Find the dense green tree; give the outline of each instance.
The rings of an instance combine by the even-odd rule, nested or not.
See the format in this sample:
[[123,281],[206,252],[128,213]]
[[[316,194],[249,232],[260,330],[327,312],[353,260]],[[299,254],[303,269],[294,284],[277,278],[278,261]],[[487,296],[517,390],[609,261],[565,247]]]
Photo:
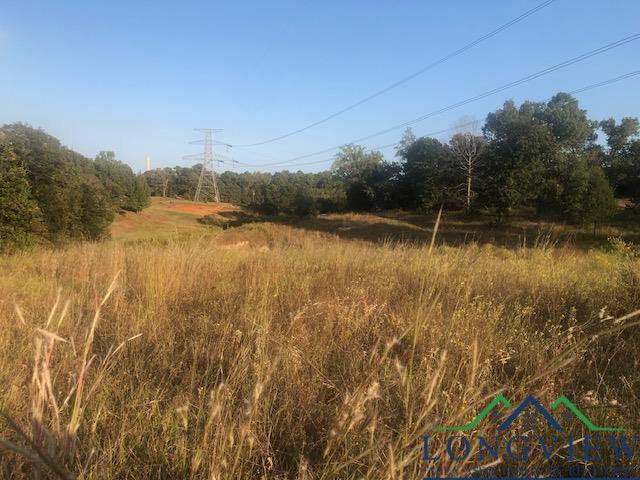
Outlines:
[[314,174],[312,180],[312,194],[315,200],[315,206],[320,213],[345,211],[346,207],[346,192],[344,182],[332,175],[330,171],[325,171]]
[[[83,239],[96,240],[108,236],[108,227],[114,217],[114,210],[121,209],[138,211],[147,204],[149,196],[148,187],[142,178],[138,178],[127,165],[116,160],[112,152],[102,152],[92,161],[61,145],[58,140],[42,131],[23,124],[4,125],[0,130],[0,139],[12,148],[20,164],[34,200],[42,214],[45,228],[39,232],[52,240]],[[6,170],[14,175],[16,170]]]
[[31,189],[27,179],[27,173],[9,146],[0,142],[0,253],[29,245],[37,234],[42,233],[42,227],[40,223],[40,212],[36,202],[31,193]]
[[114,216],[113,205],[109,194],[99,182],[86,181],[80,186],[80,223],[79,228],[82,233],[82,238],[86,240],[100,240],[108,236],[108,227],[113,220]]
[[484,186],[482,198],[485,205],[495,207],[499,213],[505,214],[514,208],[524,206],[535,206],[539,213],[562,213],[567,204],[562,197],[572,190],[562,182],[571,180],[575,183],[578,177],[568,174],[573,170],[582,168],[577,162],[593,148],[596,124],[588,119],[585,111],[579,108],[577,101],[567,94],[559,93],[548,102],[525,102],[518,108],[513,101],[506,101],[503,108],[487,115],[484,131],[489,144],[483,157],[483,180]]
[[549,210],[557,213],[573,222],[587,224],[599,223],[609,217],[615,206],[613,192],[608,183],[601,166],[593,163],[588,156],[577,156],[573,158],[568,158],[559,170],[556,184],[557,190],[553,199],[556,203]]
[[640,198],[640,160],[638,156],[638,140],[634,139],[639,133],[639,122],[637,118],[624,117],[618,124],[613,118],[600,122],[600,126],[607,138],[607,150],[603,155],[603,164],[613,188],[618,196],[636,199]]
[[452,201],[458,196],[458,192],[463,181],[462,171],[456,166],[456,157],[450,148],[436,139],[427,137],[415,138],[409,129],[404,135],[399,145],[397,153],[402,162],[402,175],[399,184],[400,193],[398,195],[400,204],[405,208],[427,210],[432,209]]
[[175,167],[175,176],[173,184],[173,195],[179,198],[188,199],[193,199],[195,195],[199,176],[201,171],[202,165],[198,164],[192,168],[179,167]]
[[297,216],[304,217],[312,215],[317,213],[316,201],[310,188],[301,187],[296,190],[292,204],[292,213]]
[[489,143],[483,159],[483,175],[485,182],[482,199],[485,205],[496,207],[499,213],[504,214],[515,208],[536,203],[544,186],[544,173],[546,168],[555,164],[556,150],[552,135],[548,128],[536,120],[543,116],[544,104],[526,102],[518,109],[512,101],[506,101],[502,109],[488,115],[484,127],[484,131]]
[[583,208],[581,214],[581,219],[583,223],[589,223],[593,224],[594,234],[596,233],[597,227],[600,223],[611,217],[615,208],[615,200],[613,191],[602,169],[598,167],[591,167],[589,170],[589,177],[587,187],[584,196]]
[[[298,215],[307,215],[316,211],[325,212],[341,211],[345,209],[345,187],[343,181],[337,178],[328,171],[317,173],[289,172],[266,173],[256,172],[247,172],[241,173],[226,171],[217,176],[221,201],[252,208],[265,213],[294,213]],[[152,170],[142,175],[152,195],[191,198],[190,194],[195,191],[201,166],[197,165],[190,168],[178,167]]]
[[345,181],[364,181],[370,176],[371,172],[380,169],[384,160],[381,152],[367,152],[365,146],[349,144],[341,147],[340,153],[336,154],[332,167],[332,170],[335,176]]
[[376,151],[368,152],[363,146],[350,144],[342,147],[340,152],[336,155],[332,168],[333,176],[342,181],[345,187],[347,208],[354,211],[371,211],[391,206],[391,200],[393,196],[393,190],[391,183],[397,175],[397,171],[392,164],[385,162],[381,153]]
[[619,124],[612,118],[600,122],[600,127],[607,136],[607,144],[613,156],[619,155],[624,151],[628,144],[631,137],[638,135],[640,125],[637,118],[628,117],[624,117]]
[[149,197],[149,190],[147,184],[136,176],[129,165],[119,161],[115,157],[114,152],[108,151],[101,151],[96,157],[94,162],[97,176],[107,190],[109,194],[111,202],[115,208],[125,210],[138,212],[148,205]]
[[569,94],[561,92],[555,95],[543,108],[543,123],[547,125],[551,132],[555,141],[561,149],[575,153],[582,152],[595,140],[596,136],[595,131],[599,122],[589,121],[586,110],[580,109],[578,101]]
[[267,214],[290,213],[293,209],[293,204],[294,196],[297,190],[296,179],[289,172],[285,171],[274,174],[269,181],[265,183],[261,186],[260,195],[257,201],[254,201],[252,206],[256,209]]
[[[0,127],[0,140],[10,145],[26,171],[33,196],[42,214],[48,238],[54,241],[87,238],[87,233],[83,222],[87,219],[83,206],[83,193],[85,185],[91,185],[100,196],[108,195],[104,186],[98,179],[94,162],[65,147],[55,138],[41,130],[17,123]],[[112,212],[103,212],[104,219],[95,219],[107,229],[109,219],[113,217]]]
[[151,196],[167,197],[171,197],[175,195],[173,190],[175,181],[174,180],[176,174],[174,168],[163,168],[148,171],[143,173],[142,177],[145,181]]
[[634,201],[636,205],[640,205],[640,140],[637,139],[630,142],[626,153],[628,173],[627,174],[629,179],[628,192],[629,197]]
[[306,174],[302,172],[294,172],[282,171],[272,175],[264,174],[257,175],[253,174],[237,175],[236,179],[244,177],[251,181],[251,198],[247,205],[255,210],[268,215],[282,214],[291,214],[301,216],[311,215],[316,212],[315,198],[313,192],[313,174]]
[[140,175],[136,175],[131,196],[131,201],[130,208],[124,208],[138,212],[149,205],[150,201],[150,190],[144,178]]

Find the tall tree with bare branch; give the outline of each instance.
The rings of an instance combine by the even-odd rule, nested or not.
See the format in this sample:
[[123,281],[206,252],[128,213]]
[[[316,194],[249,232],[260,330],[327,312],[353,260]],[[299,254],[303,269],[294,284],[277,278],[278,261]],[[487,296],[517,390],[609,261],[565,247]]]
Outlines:
[[481,152],[485,145],[485,141],[483,137],[477,134],[479,123],[477,120],[470,120],[466,119],[459,122],[458,132],[452,136],[449,145],[458,160],[459,166],[464,175],[466,191],[466,209],[468,213],[471,209],[473,200],[475,193],[473,190],[474,178],[475,178]]

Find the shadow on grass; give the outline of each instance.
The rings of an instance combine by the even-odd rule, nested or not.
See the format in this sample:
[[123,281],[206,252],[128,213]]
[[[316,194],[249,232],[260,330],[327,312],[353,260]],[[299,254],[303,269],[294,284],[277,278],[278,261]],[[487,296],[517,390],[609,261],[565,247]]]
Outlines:
[[[508,223],[498,224],[492,216],[480,216],[470,217],[460,212],[444,213],[436,237],[436,243],[442,245],[460,246],[472,243],[481,244],[489,244],[510,248],[541,246],[568,246],[585,250],[605,246],[610,236],[620,236],[627,241],[640,243],[640,231],[626,231],[624,227],[613,225],[603,227],[595,234],[589,229],[565,223],[541,220],[529,215],[511,219]],[[435,215],[400,212],[384,212],[373,214],[325,214],[312,217],[302,218],[287,216],[266,216],[242,212],[221,212],[218,214],[223,220],[223,228],[231,228],[250,223],[268,222],[335,235],[344,239],[366,241],[376,243],[405,243],[419,245],[430,244],[435,223]]]

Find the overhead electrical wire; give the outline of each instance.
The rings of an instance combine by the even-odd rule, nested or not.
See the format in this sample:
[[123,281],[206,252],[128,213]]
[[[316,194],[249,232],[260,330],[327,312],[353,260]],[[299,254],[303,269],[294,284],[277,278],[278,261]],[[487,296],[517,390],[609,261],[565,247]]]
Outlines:
[[[636,70],[625,74],[611,78],[607,80],[592,84],[567,92],[571,95],[575,95],[578,94],[614,83],[640,75],[640,70]],[[457,130],[461,128],[478,122],[475,120],[473,121],[436,131],[426,133],[420,136],[429,137]],[[313,165],[324,163],[333,160],[333,158],[323,158],[325,159],[289,165],[295,167]],[[398,141],[374,147],[367,149],[370,151],[374,151],[398,145]],[[246,164],[238,161],[237,164],[241,166],[255,167],[255,165]]]
[[478,38],[454,51],[449,53],[442,57],[380,90],[325,117],[302,127],[281,135],[252,143],[240,144],[233,145],[237,147],[250,147],[262,145],[278,141],[305,131],[324,123],[355,108],[380,96],[417,77],[443,63],[459,55],[485,41],[525,19],[554,2],[556,0],[547,0],[516,17],[488,33]]
[[516,80],[474,96],[428,113],[410,120],[392,126],[368,135],[311,153],[298,156],[278,162],[261,164],[244,164],[245,166],[256,167],[264,167],[286,165],[307,158],[337,150],[346,144],[357,143],[377,137],[398,129],[404,128],[420,122],[432,117],[449,111],[496,94],[506,90],[549,74],[626,44],[640,39],[640,33],[636,33],[587,52]]

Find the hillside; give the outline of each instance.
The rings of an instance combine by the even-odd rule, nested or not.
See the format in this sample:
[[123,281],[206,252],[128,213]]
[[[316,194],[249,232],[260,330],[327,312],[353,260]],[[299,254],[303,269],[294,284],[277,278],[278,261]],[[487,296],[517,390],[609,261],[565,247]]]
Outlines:
[[208,228],[197,220],[206,215],[214,213],[237,211],[238,208],[226,203],[199,203],[186,200],[152,197],[149,207],[140,212],[127,212],[118,216],[111,226],[111,237],[115,240],[131,241],[149,239],[162,239],[200,232],[204,233]]

